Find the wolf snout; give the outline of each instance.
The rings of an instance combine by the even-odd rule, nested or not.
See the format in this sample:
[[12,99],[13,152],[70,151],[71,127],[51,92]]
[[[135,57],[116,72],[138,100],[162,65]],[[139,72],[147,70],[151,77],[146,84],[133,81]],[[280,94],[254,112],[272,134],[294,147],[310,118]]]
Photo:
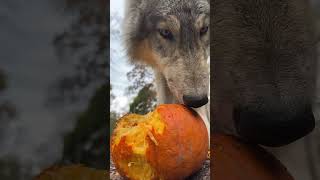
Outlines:
[[208,103],[208,99],[207,95],[197,96],[183,95],[183,100],[184,104],[190,107],[197,108],[198,108]]
[[298,139],[303,137],[313,130],[315,125],[315,121],[312,110],[311,105],[306,108],[302,108],[299,110],[293,110],[284,112],[264,111],[254,111],[246,109],[236,109],[234,112],[234,117],[236,129],[239,136],[244,139],[250,142],[272,147],[277,147],[281,146],[286,145]]

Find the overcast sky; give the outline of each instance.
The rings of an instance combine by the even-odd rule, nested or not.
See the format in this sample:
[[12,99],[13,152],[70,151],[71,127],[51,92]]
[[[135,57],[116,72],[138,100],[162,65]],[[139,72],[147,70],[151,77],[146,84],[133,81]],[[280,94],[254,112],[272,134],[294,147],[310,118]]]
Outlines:
[[111,0],[110,3],[110,8],[111,12],[118,12],[122,17],[124,14],[124,4],[125,0]]
[[126,58],[124,49],[122,41],[122,31],[121,26],[124,13],[124,0],[111,0],[110,5],[110,13],[111,19],[110,26],[111,32],[110,39],[110,56],[111,60],[110,67],[110,78],[111,84],[113,89],[112,92],[115,98],[111,103],[111,110],[115,111],[122,114],[127,112],[129,108],[129,104],[133,97],[125,95],[125,89],[129,86],[130,82],[128,80],[126,75],[132,68],[132,66],[128,64],[127,58]]

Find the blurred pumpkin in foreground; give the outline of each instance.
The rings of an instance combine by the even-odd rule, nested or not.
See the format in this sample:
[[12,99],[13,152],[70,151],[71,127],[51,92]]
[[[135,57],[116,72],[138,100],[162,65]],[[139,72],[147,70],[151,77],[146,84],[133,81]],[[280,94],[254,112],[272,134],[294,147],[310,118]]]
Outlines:
[[192,110],[182,105],[172,104],[164,104],[157,107],[154,111],[144,115],[130,114],[126,115],[118,120],[116,127],[111,138],[111,156],[116,168],[121,175],[132,180],[149,180],[153,179],[170,180],[177,180],[186,178],[200,169],[207,156],[208,148],[208,135],[206,127],[200,116]]
[[80,165],[72,165],[68,166],[61,167],[57,166],[54,166],[44,170],[39,175],[34,178],[34,180],[78,180],[82,179],[93,180],[107,180],[109,176],[107,171],[105,170],[98,170],[90,168]]
[[236,138],[231,136],[219,134],[212,134],[211,137],[212,142],[211,151],[211,156],[213,160],[212,173],[213,177],[210,177],[215,180],[247,180],[251,179],[256,180],[293,180],[293,178],[284,166],[276,158],[261,147],[257,145],[247,144]]

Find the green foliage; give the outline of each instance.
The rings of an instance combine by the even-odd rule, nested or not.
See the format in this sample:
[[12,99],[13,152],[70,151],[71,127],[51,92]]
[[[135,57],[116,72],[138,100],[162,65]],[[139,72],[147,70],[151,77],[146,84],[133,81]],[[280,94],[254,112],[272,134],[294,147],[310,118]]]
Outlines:
[[111,111],[110,114],[110,135],[111,135],[115,126],[117,119],[119,119],[119,115],[115,112]]
[[109,122],[106,120],[109,115],[109,111],[107,108],[107,102],[109,98],[109,93],[107,93],[110,89],[108,85],[104,85],[98,89],[93,97],[90,101],[89,105],[86,111],[81,114],[78,118],[75,128],[72,132],[65,136],[64,140],[64,144],[63,161],[70,161],[73,163],[81,163],[94,168],[99,168],[104,169],[106,165],[109,160],[108,153],[109,155],[109,148],[106,152],[106,148],[109,143],[109,133],[107,133],[109,129]]
[[151,82],[153,78],[153,75],[151,71],[146,66],[138,64],[136,64],[132,70],[126,74],[128,79],[131,83],[131,85],[127,87],[126,92],[128,95],[133,94],[137,94],[133,101],[129,106],[129,113],[145,114],[153,110],[156,102],[156,94],[153,88],[153,84],[149,82]]
[[[116,122],[119,117],[119,116],[116,112],[112,111],[110,111],[110,124],[109,122],[110,128],[110,135],[111,135],[115,126]],[[114,101],[115,96],[111,93],[112,87],[110,84],[110,101],[111,103],[113,99]]]
[[130,110],[129,108],[130,113],[145,114],[153,110],[155,105],[156,99],[155,94],[156,94],[154,90],[153,89],[152,90],[153,86],[152,84],[147,84],[140,90],[138,94],[130,105]]

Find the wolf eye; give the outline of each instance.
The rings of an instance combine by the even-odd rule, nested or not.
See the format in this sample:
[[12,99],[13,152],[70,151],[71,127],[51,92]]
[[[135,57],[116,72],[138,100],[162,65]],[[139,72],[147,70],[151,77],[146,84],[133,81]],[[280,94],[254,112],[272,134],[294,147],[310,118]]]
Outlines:
[[208,30],[208,26],[204,26],[206,27],[202,27],[200,30],[200,36],[202,36],[206,34]]
[[158,31],[161,36],[166,39],[172,40],[173,38],[173,36],[171,32],[169,31],[171,30],[163,29],[159,29]]

